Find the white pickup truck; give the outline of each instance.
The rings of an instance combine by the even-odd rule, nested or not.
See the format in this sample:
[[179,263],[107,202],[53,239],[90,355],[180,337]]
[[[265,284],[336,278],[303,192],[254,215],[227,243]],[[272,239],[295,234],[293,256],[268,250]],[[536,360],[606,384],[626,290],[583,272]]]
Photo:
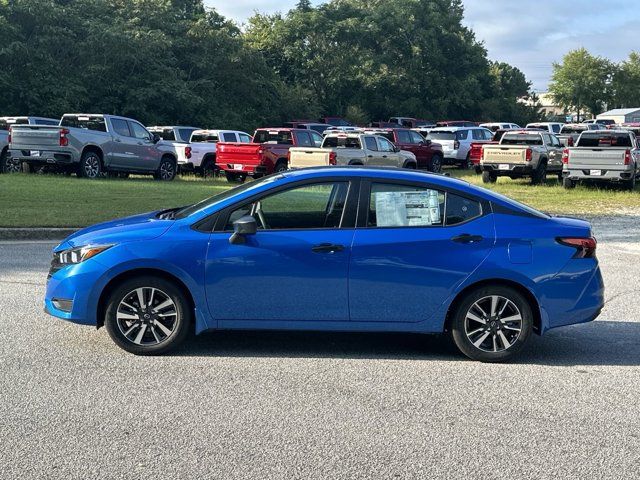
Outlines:
[[593,181],[603,181],[620,183],[630,190],[635,188],[636,180],[640,172],[640,148],[636,135],[630,130],[614,130],[586,131],[578,138],[575,147],[565,149],[562,156],[563,166],[563,184],[565,188],[574,188],[578,182]]
[[240,131],[228,130],[218,130],[200,129],[192,132],[188,143],[176,146],[177,152],[179,169],[181,173],[192,172],[207,177],[211,177],[215,175],[217,169],[216,162],[217,142],[250,143],[253,138],[248,133]]
[[328,165],[376,165],[417,169],[417,160],[413,153],[401,150],[387,139],[378,135],[359,133],[332,133],[325,136],[321,148],[307,147],[295,147],[289,149],[289,168],[297,168]]

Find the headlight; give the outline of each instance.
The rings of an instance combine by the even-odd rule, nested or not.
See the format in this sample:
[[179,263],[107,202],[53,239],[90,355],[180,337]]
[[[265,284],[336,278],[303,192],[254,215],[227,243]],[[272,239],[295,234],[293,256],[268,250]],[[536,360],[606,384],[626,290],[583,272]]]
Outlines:
[[58,258],[59,264],[64,265],[78,264],[112,247],[114,245],[91,245],[89,246],[79,247],[62,251],[57,254]]

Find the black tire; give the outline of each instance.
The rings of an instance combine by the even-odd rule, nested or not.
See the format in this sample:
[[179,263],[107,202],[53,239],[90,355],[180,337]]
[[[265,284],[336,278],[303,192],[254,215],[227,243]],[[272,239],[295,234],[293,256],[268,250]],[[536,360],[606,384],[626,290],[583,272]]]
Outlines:
[[576,182],[567,177],[564,177],[562,181],[564,189],[572,189],[576,187]]
[[225,176],[227,181],[231,183],[239,182],[240,174],[233,172],[225,171]]
[[154,179],[161,181],[170,181],[174,180],[176,175],[177,169],[175,160],[169,156],[163,156],[157,170],[154,174]]
[[563,176],[562,172],[561,172],[557,174],[558,178],[558,180],[561,184],[563,181]]
[[288,169],[288,165],[286,161],[281,159],[280,160],[279,159],[274,167],[274,173],[280,173],[287,170]]
[[215,178],[217,175],[217,168],[214,160],[210,158],[206,158],[201,167],[201,174],[203,178],[208,179]]
[[[113,290],[107,301],[104,324],[109,335],[120,348],[137,355],[156,355],[165,353],[179,345],[188,335],[192,322],[192,314],[189,302],[182,291],[173,283],[160,277],[150,276],[141,276],[124,281]],[[142,289],[143,301],[146,305],[140,308],[137,291]],[[152,306],[158,307],[168,299],[173,303],[157,310]],[[130,318],[117,318],[123,313]],[[124,302],[134,308],[120,304]],[[142,329],[142,336],[138,337]]]
[[5,168],[6,170],[6,162],[8,155],[8,150],[4,149],[0,154],[0,174],[2,173],[6,173]]
[[497,179],[497,175],[493,172],[489,171],[483,171],[482,174],[482,179],[483,183],[496,183]]
[[547,162],[543,160],[533,172],[531,178],[531,185],[537,185],[544,184],[546,180]]
[[417,166],[415,162],[406,162],[403,167],[403,168],[408,169],[413,169],[413,170],[417,169]]
[[[518,291],[510,287],[498,285],[482,287],[471,291],[458,301],[452,317],[451,328],[451,335],[455,344],[461,352],[471,359],[486,362],[499,362],[508,360],[520,352],[527,342],[531,334],[533,326],[533,316],[532,307],[527,299]],[[493,313],[491,312],[492,300],[493,296],[499,299]],[[477,309],[476,305],[480,305],[482,310]],[[505,323],[502,319],[511,319]],[[487,313],[485,317],[481,312]]]
[[104,174],[103,170],[102,161],[99,154],[97,152],[89,150],[83,153],[78,168],[77,175],[84,178],[93,179],[99,178]]
[[443,161],[443,157],[438,154],[434,154],[432,158],[430,171],[434,172],[435,173],[441,173],[442,169]]
[[470,158],[470,151],[467,155],[465,160],[460,163],[460,168],[466,170],[467,170],[471,169],[473,165]]
[[18,160],[13,158],[9,155],[8,151],[5,151],[0,158],[1,173],[22,173],[24,170],[23,164]]
[[636,181],[635,170],[630,180],[628,180],[625,184],[625,189],[629,190],[630,191],[635,191]]

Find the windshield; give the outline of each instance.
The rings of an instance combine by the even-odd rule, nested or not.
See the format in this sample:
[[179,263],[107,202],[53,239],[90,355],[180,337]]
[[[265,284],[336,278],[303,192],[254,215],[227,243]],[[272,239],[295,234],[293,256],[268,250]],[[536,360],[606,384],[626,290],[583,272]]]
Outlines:
[[501,143],[503,145],[542,145],[543,143],[541,135],[531,134],[524,134],[510,135],[508,134],[503,136]]
[[271,183],[284,177],[281,173],[274,175],[270,175],[257,180],[248,182],[231,189],[226,190],[213,196],[203,200],[197,203],[183,208],[175,212],[174,219],[182,219],[187,217],[198,211],[211,207],[229,198],[247,191],[255,189],[267,183]]
[[577,146],[580,147],[632,147],[631,136],[627,134],[611,133],[583,133],[580,137]]

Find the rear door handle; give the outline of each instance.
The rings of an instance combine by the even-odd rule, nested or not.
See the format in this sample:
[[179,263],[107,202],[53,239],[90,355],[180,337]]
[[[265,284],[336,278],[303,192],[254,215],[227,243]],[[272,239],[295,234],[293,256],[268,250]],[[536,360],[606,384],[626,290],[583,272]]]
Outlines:
[[312,252],[317,253],[329,253],[331,254],[339,251],[343,251],[344,247],[343,245],[327,243],[322,243],[312,247]]
[[463,243],[467,244],[480,242],[484,239],[481,235],[461,234],[462,235],[455,236],[451,238],[451,241],[459,243]]

